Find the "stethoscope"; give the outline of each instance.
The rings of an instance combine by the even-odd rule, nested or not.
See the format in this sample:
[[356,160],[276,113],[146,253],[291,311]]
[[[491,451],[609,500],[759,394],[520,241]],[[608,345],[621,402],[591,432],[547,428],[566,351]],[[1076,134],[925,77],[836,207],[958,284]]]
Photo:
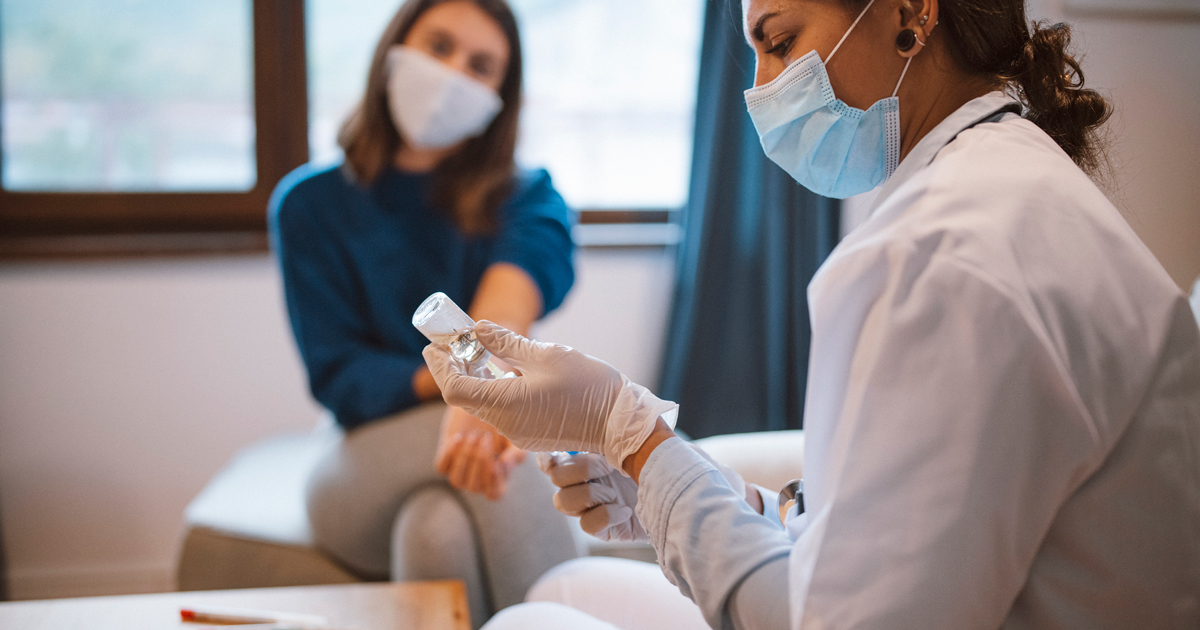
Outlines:
[[780,518],[780,522],[786,525],[788,518],[796,516],[805,512],[803,496],[803,479],[794,479],[790,481],[780,490],[778,498],[778,509]]

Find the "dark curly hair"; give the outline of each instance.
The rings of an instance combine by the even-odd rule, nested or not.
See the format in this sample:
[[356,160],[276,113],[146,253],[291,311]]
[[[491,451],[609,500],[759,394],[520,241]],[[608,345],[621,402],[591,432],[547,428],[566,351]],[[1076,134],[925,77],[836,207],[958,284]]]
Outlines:
[[[1007,88],[1021,100],[1026,108],[1025,117],[1039,126],[1089,175],[1099,176],[1106,166],[1105,151],[1097,132],[1113,114],[1112,106],[1101,94],[1084,86],[1084,75],[1078,59],[1070,53],[1071,29],[1067,24],[1033,23],[1027,18],[1025,0],[939,0],[939,27],[946,35],[949,50],[962,69],[970,73],[992,78],[998,88]],[[861,9],[868,0],[842,0],[848,7]]]

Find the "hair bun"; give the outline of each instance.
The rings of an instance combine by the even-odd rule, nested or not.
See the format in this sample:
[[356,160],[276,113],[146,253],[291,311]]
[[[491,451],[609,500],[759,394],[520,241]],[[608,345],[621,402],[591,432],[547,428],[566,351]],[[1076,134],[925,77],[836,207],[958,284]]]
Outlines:
[[1073,160],[1086,170],[1095,172],[1099,159],[1089,137],[1112,115],[1111,105],[1098,93],[1084,87],[1084,76],[1079,63],[1068,51],[1071,40],[1071,28],[1065,24],[1035,23],[1018,59],[1014,60],[1013,75],[1029,110],[1028,118],[1037,124],[1053,138]]
[[1105,176],[1104,145],[1097,136],[1098,129],[1110,116],[1111,108],[1101,95],[1084,87],[1084,78],[1078,62],[1068,51],[1071,39],[1071,29],[1067,24],[1031,23],[1026,15],[1026,0],[943,0],[939,5],[939,24],[952,54],[964,70],[974,75],[987,78],[1018,93],[1027,108],[1026,117],[1047,132],[1075,162],[1092,176]]

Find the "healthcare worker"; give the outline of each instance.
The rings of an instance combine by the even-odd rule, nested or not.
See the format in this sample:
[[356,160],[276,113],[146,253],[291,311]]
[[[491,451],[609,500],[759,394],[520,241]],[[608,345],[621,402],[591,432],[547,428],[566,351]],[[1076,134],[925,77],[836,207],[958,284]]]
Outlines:
[[[1067,54],[1068,27],[1028,24],[1022,0],[746,0],[745,26],[758,60],[755,87],[746,92],[747,106],[769,157],[817,193],[844,198],[882,185],[871,218],[839,244],[808,287],[813,331],[805,416],[804,511],[780,527],[753,508],[746,492],[671,432],[663,416],[678,411],[601,361],[565,347],[531,342],[498,326],[480,323],[478,339],[523,372],[517,379],[473,379],[441,348],[427,347],[424,354],[448,401],[472,410],[518,444],[530,449],[591,451],[630,478],[589,462],[591,483],[571,484],[560,474],[559,506],[584,514],[584,522],[648,534],[667,578],[718,628],[1143,628],[1200,629],[1200,332],[1183,294],[1088,176],[1100,161],[1093,134],[1110,112],[1101,96],[1084,88],[1079,64]],[[572,601],[582,612],[528,604],[500,617],[532,626],[570,616],[580,628],[627,604],[615,598],[602,607]]]

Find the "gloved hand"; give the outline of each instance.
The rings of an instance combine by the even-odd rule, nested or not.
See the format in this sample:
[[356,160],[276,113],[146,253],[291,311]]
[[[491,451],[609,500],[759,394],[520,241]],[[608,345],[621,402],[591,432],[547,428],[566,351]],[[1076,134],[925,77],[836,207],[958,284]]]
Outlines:
[[565,515],[580,517],[580,525],[584,531],[599,539],[609,541],[649,542],[648,535],[634,511],[637,501],[637,483],[609,466],[602,456],[592,453],[538,453],[538,465],[559,489],[554,496],[554,506]]
[[[554,496],[554,506],[561,512],[569,516],[578,516],[585,532],[603,540],[614,541],[649,542],[648,534],[636,516],[637,486],[630,478],[617,472],[598,455],[590,453],[538,453],[538,465],[559,489]],[[732,489],[744,497],[757,490],[749,487],[735,470],[716,461],[697,445],[688,442],[690,447],[711,463],[721,474]]]
[[609,364],[563,345],[534,342],[485,320],[477,323],[475,333],[479,342],[494,355],[520,371],[520,376],[496,380],[476,378],[468,374],[466,365],[452,357],[446,349],[432,344],[425,348],[423,355],[447,403],[464,409],[494,426],[520,448],[537,451],[587,451],[604,454],[608,464],[619,471],[625,458],[637,451],[649,436],[659,416],[678,407],[675,403],[658,399],[645,388],[633,383]]

